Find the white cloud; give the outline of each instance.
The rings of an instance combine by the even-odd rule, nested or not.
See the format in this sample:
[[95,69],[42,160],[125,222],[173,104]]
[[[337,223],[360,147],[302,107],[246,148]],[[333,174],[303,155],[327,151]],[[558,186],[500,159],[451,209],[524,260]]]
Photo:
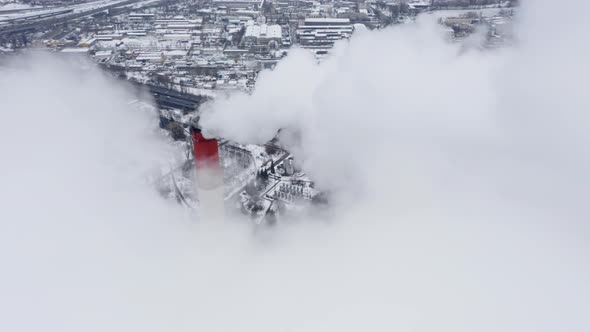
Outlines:
[[[399,29],[358,34],[348,45],[340,45],[333,58],[319,66],[304,52],[294,52],[272,72],[262,74],[254,96],[239,96],[211,105],[215,113],[205,120],[211,130],[234,139],[262,142],[282,126],[301,131],[302,145],[294,147],[307,170],[324,186],[345,197],[336,200],[326,220],[305,220],[254,235],[246,223],[196,224],[181,210],[160,200],[142,179],[154,163],[170,158],[166,147],[149,138],[150,119],[126,110],[127,92],[93,72],[78,72],[52,62],[0,76],[3,121],[0,128],[2,189],[0,219],[0,329],[10,331],[456,331],[588,331],[585,303],[589,295],[587,184],[588,148],[586,135],[588,102],[583,89],[588,70],[581,10],[566,18],[569,25],[546,25],[547,19],[559,19],[550,11],[536,11],[523,19],[520,47],[498,53],[459,52],[458,48],[437,40],[435,27],[427,22]],[[568,39],[545,42],[545,36],[568,35]]]

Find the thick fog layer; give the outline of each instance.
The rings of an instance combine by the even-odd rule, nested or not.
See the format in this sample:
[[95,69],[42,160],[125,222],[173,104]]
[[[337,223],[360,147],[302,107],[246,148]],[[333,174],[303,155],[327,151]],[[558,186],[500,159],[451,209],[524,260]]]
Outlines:
[[131,110],[128,102],[135,98],[128,90],[91,69],[84,72],[55,60],[31,60],[0,72],[2,183],[0,198],[0,331],[567,331],[587,331],[590,327],[586,306],[590,293],[588,208],[588,102],[584,83],[588,75],[587,22],[579,9],[562,18],[554,14],[555,7],[535,2],[534,8],[523,11],[517,48],[485,54],[445,43],[432,22],[375,32],[363,31],[338,46],[332,58],[318,66],[306,52],[294,51],[272,72],[262,73],[253,96],[236,96],[210,105],[205,123],[211,131],[237,140],[262,142],[284,127],[297,134],[286,138],[306,170],[335,197],[328,213],[255,234],[247,222],[199,223],[179,207],[160,198],[145,178],[176,155],[154,131],[153,115]]

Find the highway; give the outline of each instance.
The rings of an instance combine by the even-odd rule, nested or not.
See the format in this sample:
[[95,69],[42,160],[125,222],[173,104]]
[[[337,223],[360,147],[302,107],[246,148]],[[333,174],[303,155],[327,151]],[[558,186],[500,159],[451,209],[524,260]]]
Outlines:
[[21,19],[25,22],[1,25],[0,27],[0,36],[16,33],[31,31],[35,30],[82,17],[87,16],[110,9],[124,6],[140,2],[143,0],[128,0],[119,2],[107,4],[103,6],[98,7],[78,12],[70,10],[66,10],[62,12],[57,12],[54,16],[49,13],[43,15],[50,15],[48,16],[39,16],[41,17],[34,16],[30,18],[25,17]]

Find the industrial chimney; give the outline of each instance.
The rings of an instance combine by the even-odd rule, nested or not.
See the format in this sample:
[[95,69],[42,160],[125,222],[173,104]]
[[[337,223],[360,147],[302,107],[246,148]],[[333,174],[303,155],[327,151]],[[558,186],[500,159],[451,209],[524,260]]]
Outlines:
[[223,171],[220,164],[218,140],[214,138],[205,138],[199,124],[199,117],[196,117],[191,123],[191,135],[193,148],[193,152],[196,169],[195,190],[199,203],[199,210],[200,220],[205,221],[221,221],[224,216],[224,190]]

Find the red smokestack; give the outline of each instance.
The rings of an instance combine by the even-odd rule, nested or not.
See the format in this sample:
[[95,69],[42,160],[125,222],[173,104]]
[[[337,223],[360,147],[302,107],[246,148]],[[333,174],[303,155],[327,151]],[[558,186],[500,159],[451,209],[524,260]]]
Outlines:
[[208,139],[204,137],[200,129],[193,127],[191,131],[192,140],[193,144],[195,164],[197,170],[204,168],[219,168],[219,153],[218,142],[216,138]]
[[199,202],[199,208],[202,220],[218,220],[223,219],[223,198],[224,192],[223,173],[220,164],[218,140],[214,138],[205,138],[198,124],[198,117],[191,127],[191,135],[193,146],[193,151],[196,169],[196,190]]

